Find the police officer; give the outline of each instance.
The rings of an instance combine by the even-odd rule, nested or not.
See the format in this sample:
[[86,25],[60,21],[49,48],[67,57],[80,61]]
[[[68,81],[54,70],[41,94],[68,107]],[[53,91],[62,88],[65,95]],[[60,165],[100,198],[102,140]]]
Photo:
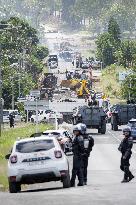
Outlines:
[[14,129],[14,115],[12,113],[9,115],[10,127],[11,129],[13,127]]
[[80,123],[81,129],[83,131],[81,131],[83,135],[84,139],[84,148],[83,163],[83,169],[84,181],[84,185],[87,185],[87,174],[88,160],[90,155],[90,151],[91,152],[94,145],[94,139],[91,137],[93,136],[91,136],[86,133],[87,129],[85,124]]
[[73,130],[73,132],[75,136],[72,143],[73,159],[73,165],[71,181],[71,187],[74,187],[75,186],[75,182],[76,176],[78,176],[78,180],[79,180],[78,186],[82,186],[84,185],[83,180],[83,157],[82,157],[84,153],[84,142],[83,137],[81,131],[81,126],[77,125],[76,125]]
[[131,152],[133,145],[133,138],[131,136],[131,130],[129,128],[125,128],[124,130],[123,128],[123,132],[124,138],[121,143],[118,149],[122,154],[121,159],[121,163],[120,168],[124,173],[124,180],[123,178],[122,183],[125,183],[131,181],[134,177],[130,171],[129,168],[130,164],[129,161],[131,157],[132,151]]

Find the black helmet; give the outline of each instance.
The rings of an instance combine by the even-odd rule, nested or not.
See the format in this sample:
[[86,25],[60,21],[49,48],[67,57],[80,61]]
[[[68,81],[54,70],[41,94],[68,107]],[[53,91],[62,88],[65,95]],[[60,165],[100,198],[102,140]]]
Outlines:
[[128,127],[127,127],[123,129],[123,135],[126,131],[127,132],[131,135],[131,129]]
[[82,134],[86,134],[87,128],[85,124],[81,123],[80,123],[77,125],[81,127],[81,132]]

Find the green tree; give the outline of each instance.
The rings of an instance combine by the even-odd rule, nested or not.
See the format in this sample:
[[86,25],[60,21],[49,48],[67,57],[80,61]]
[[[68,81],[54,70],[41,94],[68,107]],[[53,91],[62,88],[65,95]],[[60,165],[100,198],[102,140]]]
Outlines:
[[128,100],[129,100],[129,96],[131,100],[134,99],[132,100],[136,100],[136,75],[135,73],[130,75],[129,75],[123,83],[122,86],[122,93],[124,98]]
[[103,62],[104,66],[110,65],[114,63],[115,58],[114,57],[114,48],[112,44],[113,40],[114,40],[112,36],[108,33],[103,33],[105,34],[101,34],[98,38],[96,42],[97,46],[97,55],[98,59],[99,59]]
[[113,45],[114,43],[116,47],[118,47],[120,42],[121,42],[121,36],[120,38],[121,33],[120,28],[116,20],[112,17],[109,21],[108,28],[108,33],[112,36],[114,40]]
[[[21,91],[21,95],[24,96],[29,93],[30,89],[31,89],[37,86],[39,75],[42,71],[44,67],[43,63],[43,59],[48,56],[48,49],[45,47],[39,45],[39,40],[37,35],[37,31],[33,28],[26,22],[18,18],[13,17],[6,21],[2,21],[1,24],[6,24],[10,25],[5,29],[7,30],[2,29],[0,34],[1,48],[1,63],[2,67],[3,89],[3,97],[5,101],[5,105],[8,109],[11,103],[11,96],[14,89],[15,101],[19,95],[19,79],[20,79]],[[21,74],[20,78],[19,75],[19,74]],[[3,26],[0,27],[3,28]]]

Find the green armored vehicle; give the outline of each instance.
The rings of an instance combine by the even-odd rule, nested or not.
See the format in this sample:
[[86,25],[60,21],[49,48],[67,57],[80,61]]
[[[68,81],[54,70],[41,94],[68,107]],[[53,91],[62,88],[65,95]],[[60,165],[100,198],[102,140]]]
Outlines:
[[117,131],[118,131],[118,126],[125,125],[127,125],[128,121],[132,119],[133,117],[135,120],[136,116],[136,104],[128,104],[124,105],[126,104],[122,105],[118,104],[116,106],[115,104],[112,108],[111,113],[111,126],[112,130]]
[[72,115],[73,123],[74,125],[78,123],[82,123],[86,124],[87,128],[93,128],[98,129],[98,133],[105,134],[106,132],[106,118],[107,116],[102,107],[94,106],[81,106],[83,107],[78,107],[73,110],[73,117]]

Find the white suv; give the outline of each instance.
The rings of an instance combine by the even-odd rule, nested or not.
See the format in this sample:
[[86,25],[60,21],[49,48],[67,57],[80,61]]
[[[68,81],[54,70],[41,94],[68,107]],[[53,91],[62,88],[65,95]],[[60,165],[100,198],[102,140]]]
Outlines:
[[6,159],[8,159],[8,170],[9,192],[11,193],[15,193],[21,191],[21,184],[30,184],[47,182],[54,181],[59,181],[59,180],[63,183],[63,187],[65,188],[69,188],[70,186],[69,163],[57,140],[55,137],[48,137],[42,136],[38,138],[33,138],[23,139],[15,142],[11,153],[12,154],[6,155]]

